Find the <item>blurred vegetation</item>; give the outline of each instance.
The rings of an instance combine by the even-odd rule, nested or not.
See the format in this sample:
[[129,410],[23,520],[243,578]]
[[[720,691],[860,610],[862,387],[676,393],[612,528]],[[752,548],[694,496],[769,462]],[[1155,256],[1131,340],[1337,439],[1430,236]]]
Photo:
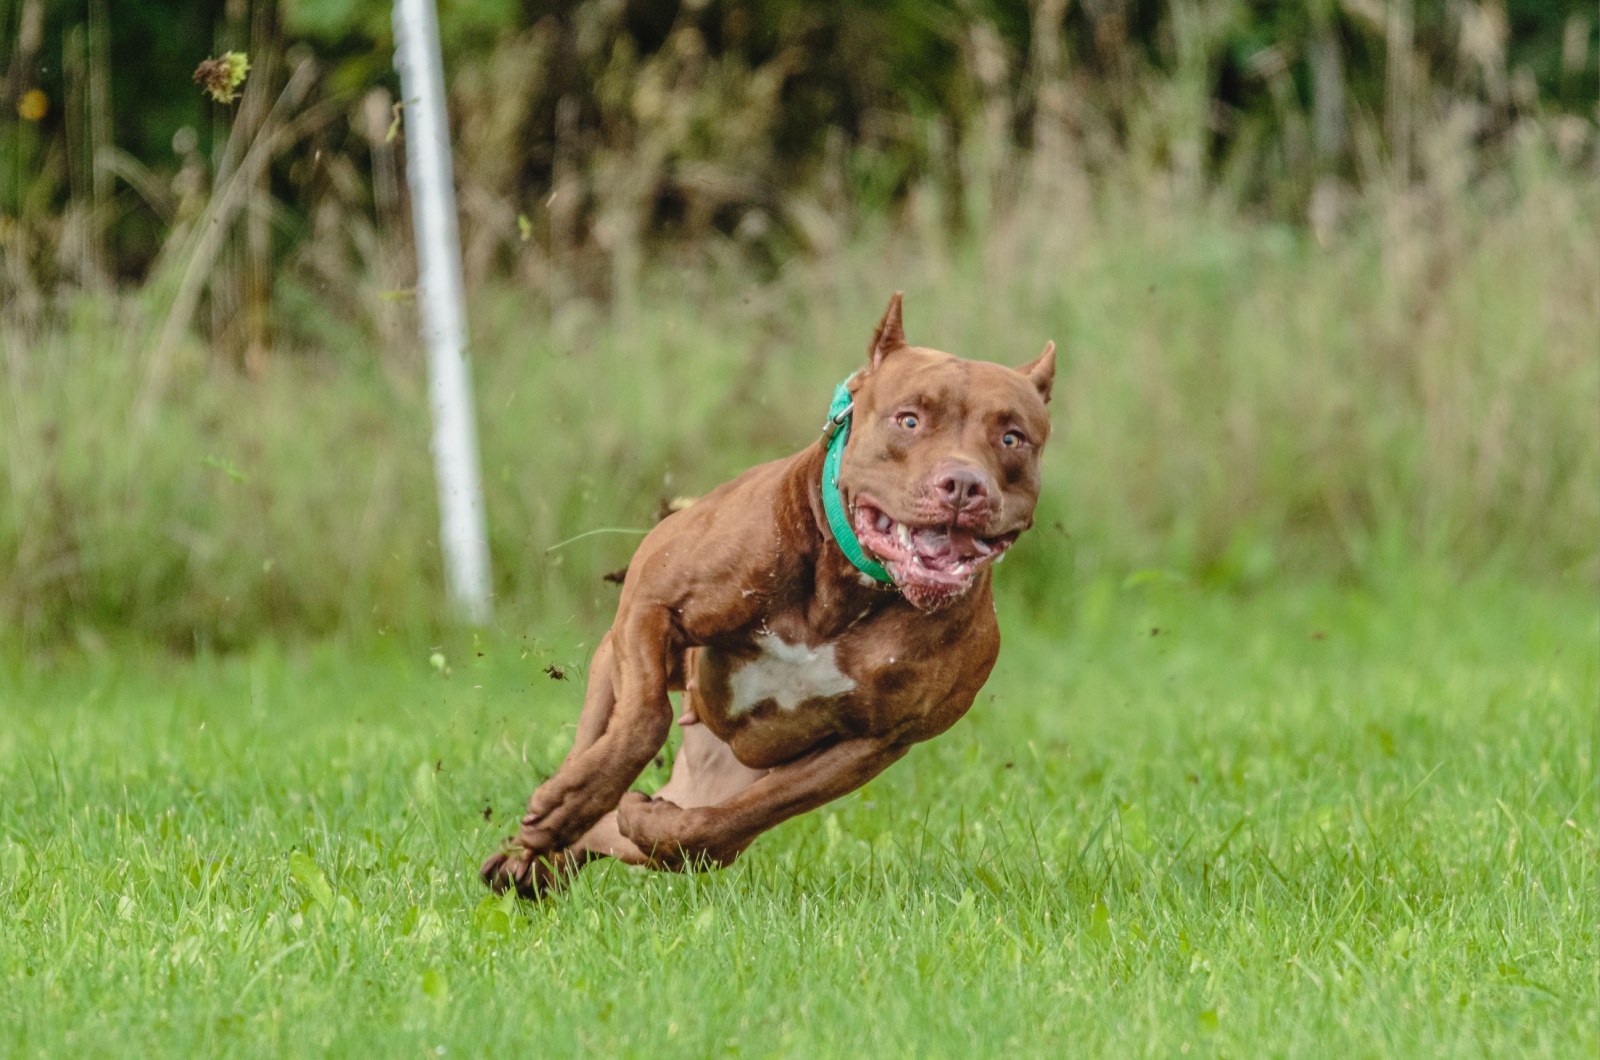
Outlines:
[[[862,219],[905,209],[923,186],[936,190],[945,226],[958,236],[1013,208],[1035,185],[1021,156],[1036,152],[1093,180],[1122,175],[1129,160],[1162,172],[1187,196],[1219,196],[1257,216],[1332,229],[1348,189],[1415,180],[1430,163],[1420,155],[1435,127],[1449,124],[1469,147],[1466,181],[1499,165],[1527,121],[1550,123],[1569,163],[1592,159],[1600,17],[1579,0],[984,0],[666,0],[448,0],[440,5],[459,141],[458,174],[471,280],[513,275],[533,284],[561,282],[590,297],[627,300],[652,257],[693,260],[732,246],[748,265],[768,274],[795,253],[827,250],[858,231]],[[222,354],[239,359],[295,339],[296,287],[366,325],[364,308],[336,293],[345,276],[379,271],[383,230],[403,220],[395,144],[387,139],[395,90],[388,0],[122,0],[0,0],[0,207],[7,215],[0,289],[12,318],[40,324],[64,292],[144,282],[172,263],[205,199],[235,178],[243,147],[269,138],[267,156],[244,175],[234,234],[213,263],[196,323]],[[207,102],[188,77],[200,59],[234,48],[256,62],[245,100],[231,107]],[[18,116],[26,93],[42,92],[48,110],[35,121]]]
[[[1375,580],[1399,563],[1595,584],[1600,523],[1600,251],[1596,245],[1596,11],[1580,3],[1401,0],[1037,0],[1033,3],[647,3],[462,1],[442,3],[493,550],[502,622],[608,610],[613,591],[598,575],[623,564],[635,537],[605,534],[547,552],[577,532],[648,526],[662,495],[694,492],[811,439],[833,382],[855,366],[888,291],[905,287],[911,338],[971,356],[1021,362],[1051,336],[1065,345],[1065,374],[1040,526],[1000,579],[1037,609],[1061,609],[1140,572],[1241,589],[1281,576]],[[124,630],[181,646],[241,644],[266,635],[427,629],[438,620],[437,550],[406,206],[387,3],[370,0],[186,3],[0,0],[0,626],[30,644],[99,642]],[[237,104],[209,104],[189,78],[200,59],[248,51],[253,70]]]

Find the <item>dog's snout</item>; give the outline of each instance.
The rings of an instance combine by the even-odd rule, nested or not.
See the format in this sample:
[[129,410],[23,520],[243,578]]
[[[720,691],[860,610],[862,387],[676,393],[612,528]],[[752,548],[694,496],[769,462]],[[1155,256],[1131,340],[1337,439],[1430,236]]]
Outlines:
[[934,477],[934,490],[941,501],[953,512],[983,507],[989,503],[992,493],[987,475],[975,468],[956,466],[936,470]]

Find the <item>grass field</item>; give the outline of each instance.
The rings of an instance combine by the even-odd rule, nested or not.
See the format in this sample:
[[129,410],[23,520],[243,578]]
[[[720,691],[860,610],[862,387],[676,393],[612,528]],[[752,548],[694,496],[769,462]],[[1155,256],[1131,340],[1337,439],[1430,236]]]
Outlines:
[[[902,60],[818,32],[860,5],[684,4],[665,46],[634,52],[639,6],[589,0],[525,27],[506,3],[499,46],[452,68],[469,331],[497,626],[462,633],[444,609],[427,390],[390,114],[359,34],[313,54],[276,44],[275,4],[251,4],[256,69],[216,151],[161,132],[152,162],[108,110],[105,12],[63,33],[53,124],[12,122],[16,216],[0,216],[0,1060],[15,1056],[554,1056],[1555,1058],[1600,1056],[1600,614],[1600,240],[1588,76],[1592,22],[1562,13],[1560,93],[1542,97],[1522,54],[1530,4],[1371,5],[1035,3],[990,26],[983,5],[872,5],[942,40],[909,112],[870,86]],[[911,341],[1010,365],[1061,349],[1037,524],[999,575],[1005,654],[969,718],[855,795],[778,828],[726,872],[678,877],[598,865],[542,906],[486,896],[475,870],[569,746],[588,656],[617,600],[606,583],[661,507],[815,440],[835,382],[861,366],[874,323],[901,288]],[[782,87],[823,40],[866,112],[854,123]],[[26,2],[4,94],[53,83]],[[777,130],[830,121],[822,160],[781,164]],[[257,124],[281,71],[304,54],[312,95]],[[732,27],[764,9],[811,42],[799,50]],[[162,128],[179,113],[142,98],[139,124]],[[971,67],[942,104],[935,68]],[[759,39],[760,69],[728,51]]]
[[1275,586],[1247,595],[1213,593],[1160,577],[1090,584],[1042,614],[1019,593],[1000,601],[1008,645],[970,718],[857,794],[776,830],[729,871],[687,878],[594,867],[564,896],[540,906],[484,898],[473,870],[568,741],[593,627],[554,623],[534,634],[345,651],[332,644],[183,660],[122,654],[6,664],[0,694],[0,1052],[9,1055],[528,1055],[1594,1057],[1597,1047],[1597,822],[1594,748],[1599,630],[1589,591],[1406,582],[1381,591]]

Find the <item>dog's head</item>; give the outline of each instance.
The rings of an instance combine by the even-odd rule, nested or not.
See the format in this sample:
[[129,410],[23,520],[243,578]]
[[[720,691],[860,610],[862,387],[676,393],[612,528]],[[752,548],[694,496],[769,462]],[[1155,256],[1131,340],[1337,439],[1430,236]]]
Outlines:
[[901,295],[894,295],[873,339],[868,367],[852,380],[853,424],[841,465],[840,491],[863,548],[883,564],[907,600],[921,610],[936,610],[965,594],[984,565],[1000,557],[1031,524],[1040,486],[1040,458],[1051,429],[1047,407],[1055,370],[1053,342],[1033,361],[1017,369],[907,345],[901,321]]

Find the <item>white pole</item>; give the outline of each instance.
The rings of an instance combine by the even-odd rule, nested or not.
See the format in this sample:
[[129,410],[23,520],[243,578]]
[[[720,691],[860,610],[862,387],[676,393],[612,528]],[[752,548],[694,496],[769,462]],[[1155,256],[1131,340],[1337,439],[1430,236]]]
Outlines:
[[470,373],[466,357],[461,255],[454,196],[453,171],[435,0],[395,0],[393,12],[397,68],[401,78],[408,179],[419,268],[417,295],[422,335],[428,349],[430,403],[434,422],[433,449],[441,523],[441,541],[449,599],[462,617],[472,624],[486,623],[490,614],[488,554]]

